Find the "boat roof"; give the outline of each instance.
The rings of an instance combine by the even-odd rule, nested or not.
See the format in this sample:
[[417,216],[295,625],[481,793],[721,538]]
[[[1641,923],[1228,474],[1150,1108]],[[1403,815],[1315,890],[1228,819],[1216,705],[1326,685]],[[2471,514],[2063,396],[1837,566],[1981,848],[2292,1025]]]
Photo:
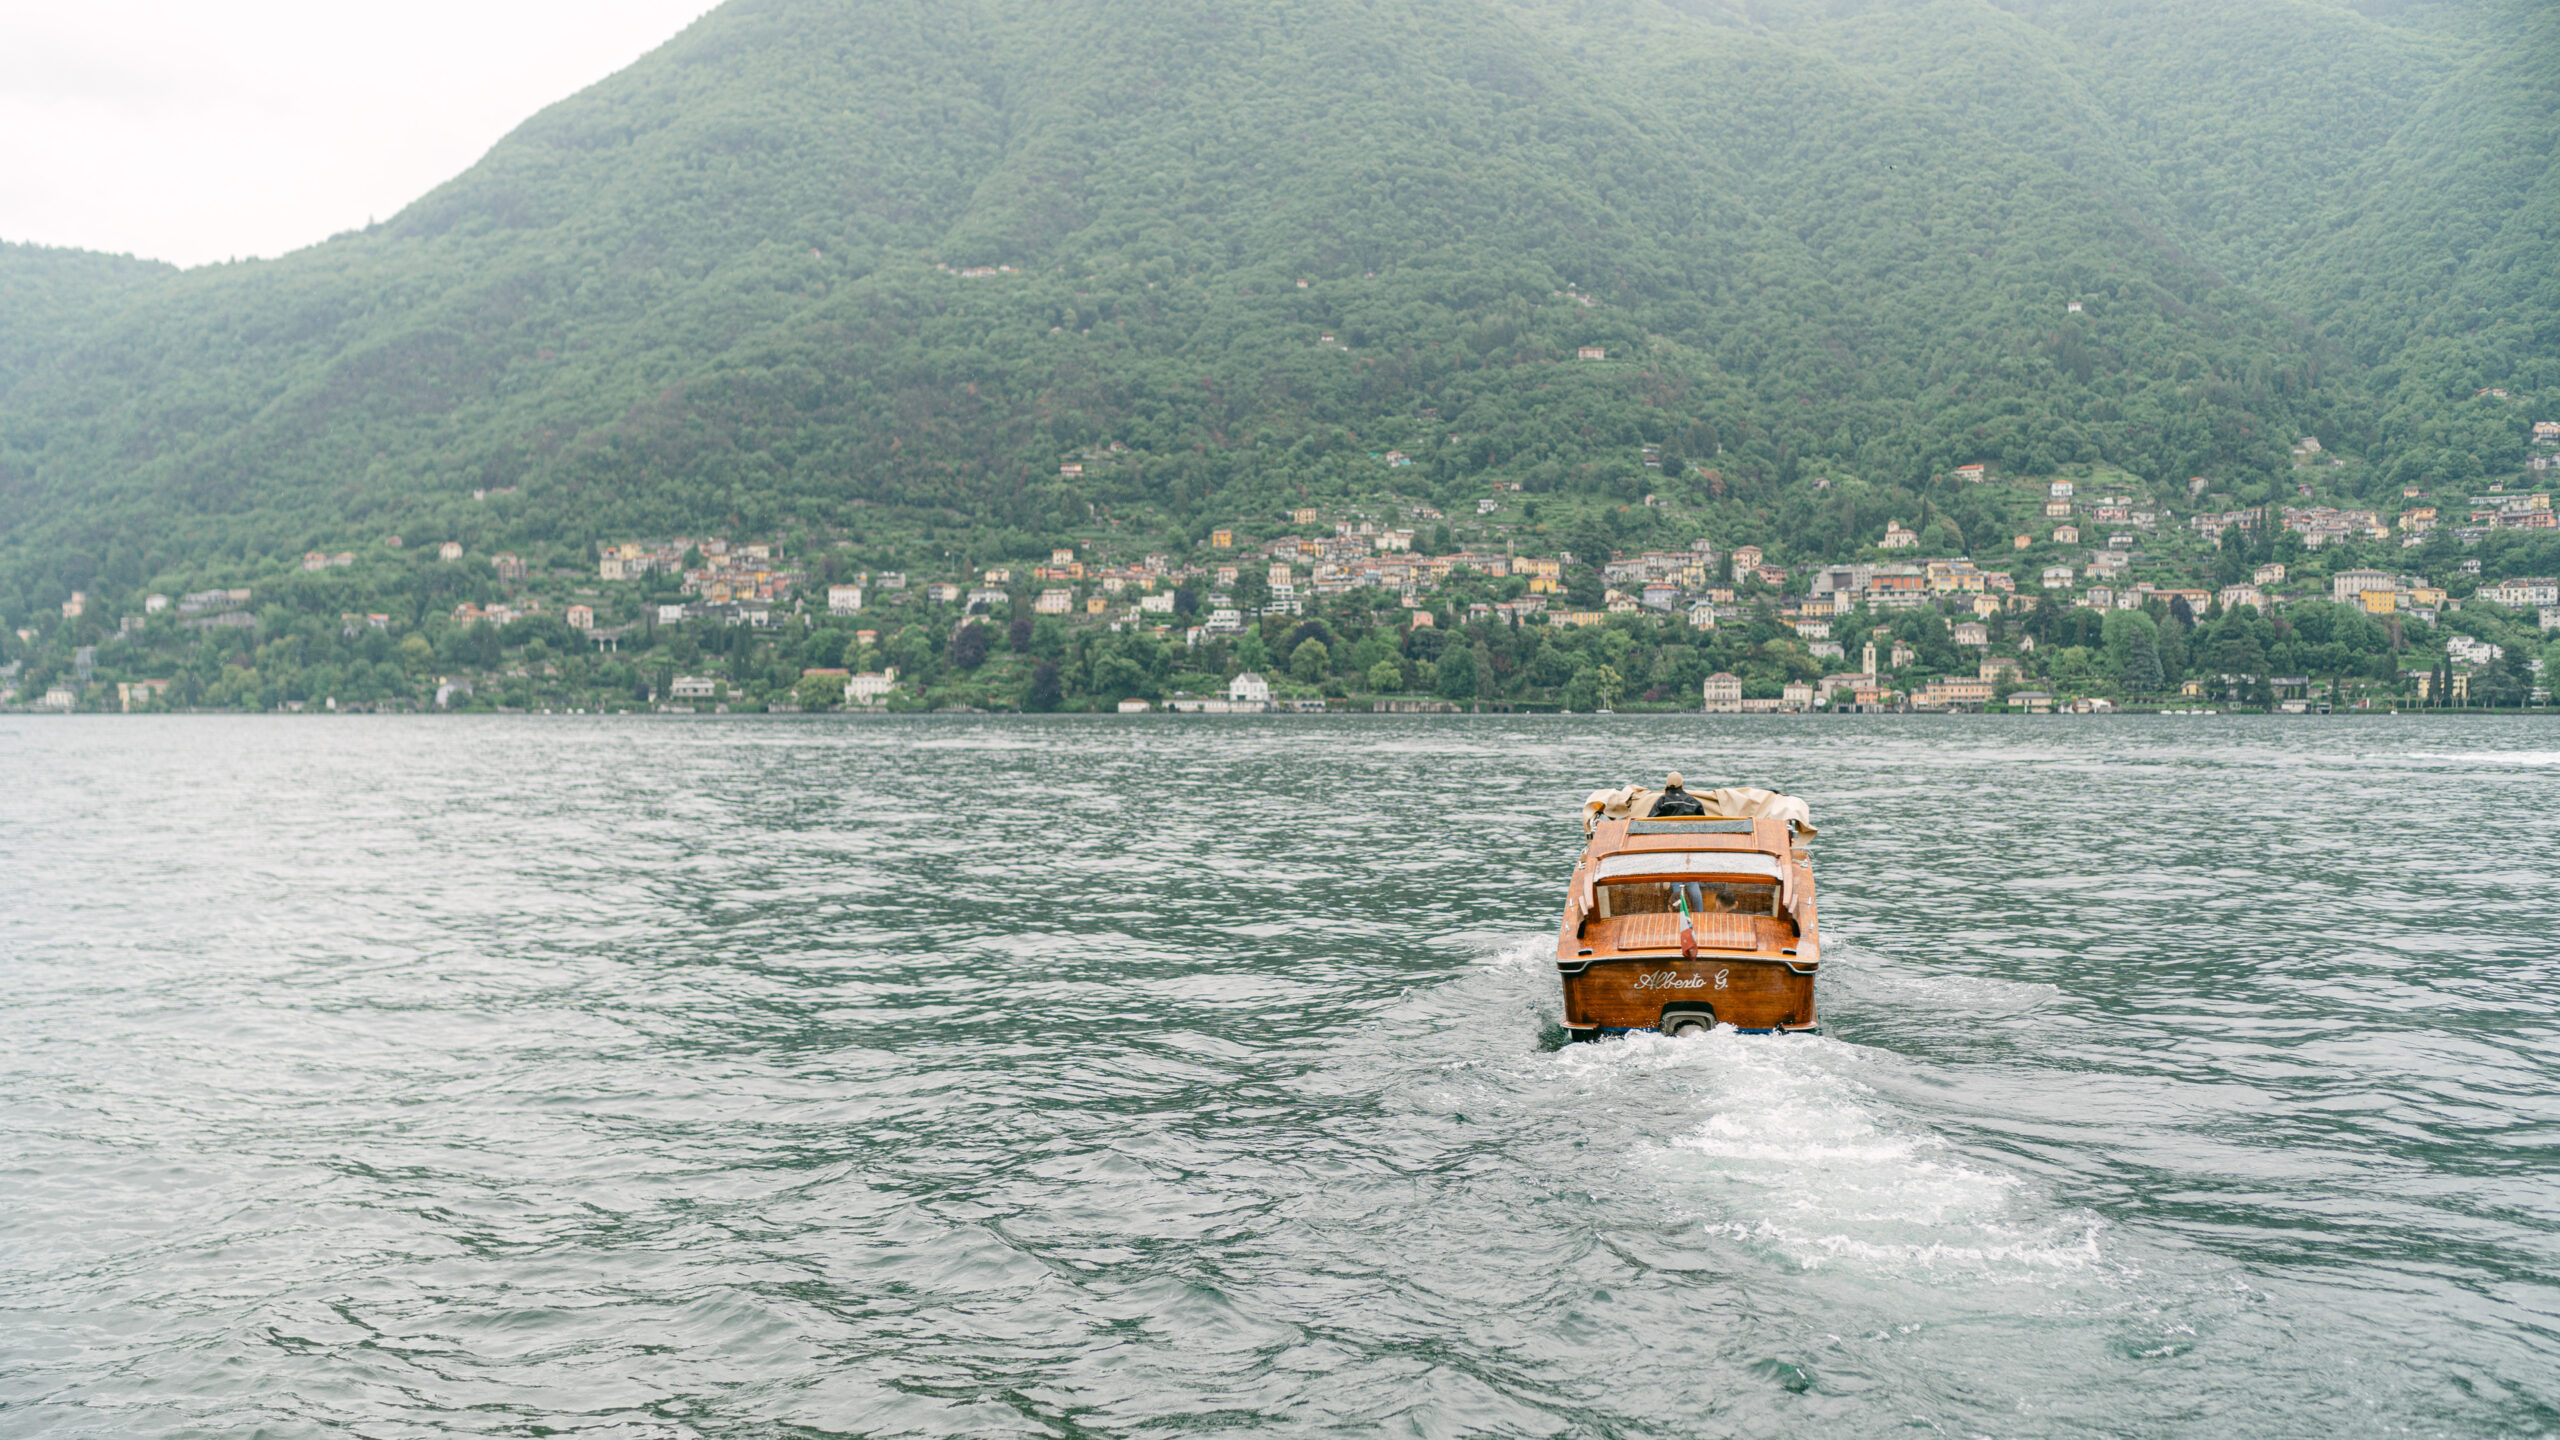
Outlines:
[[1754,850],[1721,849],[1713,850],[1686,849],[1678,851],[1644,851],[1620,852],[1597,859],[1595,880],[1608,881],[1633,877],[1674,876],[1752,876],[1783,881],[1785,862],[1778,857]]
[[1666,834],[1752,834],[1754,822],[1748,818],[1702,817],[1635,818],[1627,822],[1630,836]]
[[1786,820],[1774,818],[1667,817],[1658,819],[1604,820],[1594,825],[1586,853],[1590,858],[1629,852],[1734,850],[1756,852],[1783,857],[1790,855],[1792,840]]

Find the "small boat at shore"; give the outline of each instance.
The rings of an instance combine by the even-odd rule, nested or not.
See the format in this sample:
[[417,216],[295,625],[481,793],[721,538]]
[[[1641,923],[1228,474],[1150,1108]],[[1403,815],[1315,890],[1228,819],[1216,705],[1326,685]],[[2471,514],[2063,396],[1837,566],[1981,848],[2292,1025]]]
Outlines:
[[1814,833],[1803,801],[1768,791],[1738,788],[1698,794],[1706,815],[1652,815],[1657,791],[1600,792],[1585,803],[1586,848],[1569,884],[1557,949],[1565,1029],[1575,1041],[1635,1030],[1690,1035],[1727,1023],[1744,1032],[1780,1033],[1818,1030],[1814,988],[1820,957],[1814,883],[1806,843]]

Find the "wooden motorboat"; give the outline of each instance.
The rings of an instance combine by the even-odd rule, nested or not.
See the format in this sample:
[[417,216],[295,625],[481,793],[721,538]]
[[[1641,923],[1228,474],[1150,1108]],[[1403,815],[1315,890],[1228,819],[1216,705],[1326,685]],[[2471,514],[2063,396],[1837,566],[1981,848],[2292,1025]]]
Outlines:
[[1570,884],[1557,946],[1565,1028],[1575,1040],[1644,1029],[1677,1035],[1729,1024],[1748,1033],[1817,1030],[1814,989],[1820,954],[1813,877],[1798,825],[1788,817],[1762,816],[1595,819]]

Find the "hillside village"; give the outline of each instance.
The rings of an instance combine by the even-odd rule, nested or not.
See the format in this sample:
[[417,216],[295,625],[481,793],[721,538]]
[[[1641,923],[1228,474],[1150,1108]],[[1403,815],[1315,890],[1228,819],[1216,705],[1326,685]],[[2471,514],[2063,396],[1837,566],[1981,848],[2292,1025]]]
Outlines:
[[[47,710],[1111,709],[1220,701],[1250,672],[1280,705],[1537,708],[2530,705],[2546,643],[2531,581],[2560,574],[2549,522],[2560,422],[2549,299],[2547,10],[2536,5],[1976,6],[1960,32],[1929,6],[1642,7],[1641,44],[1616,6],[1274,11],[1205,27],[1196,8],[995,7],[955,24],[884,25],[864,7],[736,8],[544,111],[412,204],[270,261],[190,268],[13,241],[0,260],[0,705]],[[1392,56],[1395,81],[1342,55]]]
[[[1697,710],[1731,712],[2475,707],[2547,704],[2544,664],[2560,626],[2560,536],[2547,483],[2560,460],[2560,424],[2540,422],[2525,472],[2457,495],[2406,486],[2395,508],[2331,502],[2318,481],[2345,464],[2308,437],[2295,446],[2294,502],[2239,506],[2205,477],[2162,488],[2120,472],[2011,478],[1986,465],[1958,466],[1938,483],[2005,524],[1961,553],[1935,553],[1951,523],[1888,515],[1841,561],[1818,562],[1704,532],[1677,544],[1594,552],[1597,527],[1498,480],[1454,507],[1399,495],[1236,518],[1180,546],[1125,547],[1106,527],[1028,562],[919,557],[889,569],[858,538],[665,536],[605,540],[578,554],[531,544],[481,555],[457,540],[309,552],[241,585],[72,598],[14,626],[0,670],[0,704],[46,710],[1175,710]],[[1682,507],[1656,493],[1606,518],[1676,528]]]

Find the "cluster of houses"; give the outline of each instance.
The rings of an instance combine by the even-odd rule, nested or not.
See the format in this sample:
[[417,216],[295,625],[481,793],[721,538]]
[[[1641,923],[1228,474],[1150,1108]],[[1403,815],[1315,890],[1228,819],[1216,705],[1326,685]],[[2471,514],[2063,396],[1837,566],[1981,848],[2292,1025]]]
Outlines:
[[[1202,696],[1180,691],[1163,702],[1164,711],[1185,714],[1252,714],[1287,711],[1322,713],[1330,707],[1321,699],[1276,700],[1264,675],[1246,670],[1230,681],[1222,695]],[[1373,702],[1378,713],[1431,711],[1447,713],[1459,708],[1450,702],[1400,699]],[[1124,714],[1146,713],[1156,707],[1144,698],[1119,701],[1117,712]]]
[[2548,529],[2560,527],[2560,516],[2555,516],[2548,493],[2502,493],[2468,496],[2469,525],[2455,528],[2456,537],[2470,538],[2492,529]]
[[466,626],[484,622],[499,627],[542,613],[539,601],[528,601],[522,607],[504,602],[482,605],[467,602],[454,606],[449,617],[455,625]]
[[[1470,608],[1472,618],[1592,625],[1614,614],[1655,612],[1710,629],[1747,613],[1738,593],[1746,585],[1783,588],[1795,577],[1748,544],[1723,555],[1703,537],[1686,548],[1610,558],[1601,568],[1606,587],[1598,610],[1561,606],[1568,555],[1522,556],[1509,546],[1435,555],[1415,554],[1416,527],[1445,518],[1428,505],[1407,505],[1404,527],[1369,516],[1329,517],[1310,506],[1289,513],[1294,532],[1253,545],[1231,528],[1212,532],[1209,563],[1179,563],[1163,553],[1109,565],[1058,547],[1044,565],[986,567],[971,584],[937,579],[918,588],[928,601],[1003,610],[1027,587],[1033,614],[1105,621],[1112,627],[1171,628],[1177,586],[1197,585],[1206,592],[1205,614],[1189,640],[1239,633],[1257,614],[1302,614],[1306,599],[1370,590],[1393,590],[1419,626],[1433,623],[1424,597],[1464,573],[1491,579],[1526,577],[1525,594]],[[2129,583],[2136,541],[2165,518],[2161,507],[2125,494],[2080,494],[2073,480],[2048,483],[2043,508],[2054,543],[2077,546],[2087,524],[2091,549],[2083,564],[2048,564],[2037,578],[2043,591],[2075,590],[2075,603],[2101,609],[2137,609],[2158,597],[2195,607],[2267,604],[2264,578],[2214,591]],[[747,625],[767,625],[801,579],[768,545],[679,539],[608,546],[599,563],[602,579],[680,573],[691,604],[663,607],[662,623],[709,617]],[[1928,605],[1954,597],[1982,616],[2027,605],[2013,576],[1960,557],[1821,567],[1783,616],[1811,641],[1824,641],[1824,621],[1858,603],[1881,609]],[[2379,511],[2310,506],[2280,510],[2280,523],[2313,547],[2392,534]],[[2491,527],[2552,524],[2547,494],[2473,497],[2472,520]],[[827,612],[850,617],[881,598],[904,599],[905,575],[887,572],[827,587]],[[2206,540],[2267,523],[2268,511],[2234,509],[2195,515],[2189,523]],[[1878,544],[1887,551],[1916,551],[1921,535],[1898,520],[1889,521]],[[2395,586],[2401,610],[2430,612],[2442,603],[2422,586]],[[2400,516],[2400,530],[2414,542],[2436,522],[2433,509],[2414,506]],[[1113,454],[1097,448],[1072,465],[1109,462]],[[683,569],[686,551],[699,548],[701,564]],[[2305,438],[2297,450],[2317,455],[2317,441]],[[2020,533],[2013,548],[2027,549],[2036,537]],[[1499,496],[1479,503],[1479,512],[1499,508]]]
[[2285,507],[2281,510],[2281,526],[2301,536],[2305,549],[2315,549],[2352,539],[2387,539],[2391,532],[2376,510],[2345,510],[2325,506]]
[[[1899,670],[1918,658],[1913,646],[1895,637],[1889,627],[1877,627],[1862,644],[1860,669],[1824,675],[1818,682],[1789,682],[1777,697],[1744,697],[1741,678],[1720,671],[1702,682],[1702,707],[1708,714],[1798,713],[1822,709],[1873,713],[1905,703],[1920,709],[1979,709],[1993,700],[2001,683],[2015,681],[2022,665],[2017,657],[1991,655],[1988,627],[1978,621],[1949,621],[1954,641],[1959,645],[1981,652],[1974,676],[1954,675],[1930,678],[1907,695],[1895,690],[1882,676],[1886,665]],[[2031,709],[2051,707],[2051,696],[2042,692],[2013,691],[2011,701]],[[1837,655],[1840,648],[1835,644],[1815,650]]]
[[2482,586],[2476,593],[2479,598],[2515,608],[2530,608],[2536,610],[2539,629],[2546,631],[2560,630],[2560,577],[2519,577]]
[[[2139,532],[2156,529],[2165,513],[2158,506],[2125,494],[2078,496],[2076,481],[2050,481],[2042,510],[2044,520],[2053,522],[2049,537],[2056,544],[2075,545],[2082,543],[2081,520],[2088,522],[2091,534],[2106,533],[2105,546],[2124,551],[2134,546]],[[1918,545],[1917,535],[1889,524],[1887,538],[1881,543],[1887,548],[1909,548]],[[2022,533],[2014,537],[2013,548],[2024,550],[2033,543],[2033,536]]]
[[[194,591],[174,601],[166,594],[153,593],[146,597],[143,616],[124,615],[119,622],[120,633],[129,634],[143,630],[148,616],[168,612],[174,607],[186,628],[256,628],[257,620],[245,610],[253,592],[247,588]],[[76,590],[60,606],[64,619],[76,619],[85,615],[89,601],[87,592]],[[21,630],[21,639],[32,638],[34,631]]]
[[[2339,603],[2357,605],[2371,615],[2407,614],[2432,624],[2446,602],[2446,591],[2417,576],[2397,575],[2385,571],[2360,569],[2338,572],[2331,576],[2331,598]],[[2500,597],[2485,589],[2480,592],[2482,598],[2496,600]]]
[[[1611,557],[1600,567],[1605,586],[1599,610],[1574,610],[1562,605],[1569,554],[1547,557],[1483,548],[1438,555],[1416,554],[1417,527],[1444,518],[1428,505],[1411,505],[1403,527],[1371,517],[1330,518],[1307,506],[1289,513],[1294,533],[1255,543],[1226,528],[1211,533],[1206,563],[1179,563],[1165,554],[1106,564],[1061,546],[1043,564],[986,566],[971,584],[937,579],[915,589],[927,601],[1003,612],[1026,590],[1032,613],[1172,632],[1177,587],[1197,586],[1205,602],[1189,642],[1242,633],[1257,615],[1302,613],[1307,599],[1376,589],[1397,593],[1416,628],[1436,623],[1425,596],[1461,576],[1528,580],[1515,599],[1470,604],[1468,619],[1598,625],[1614,614],[1655,613],[1705,630],[1748,618],[1761,596],[1798,578],[1748,544],[1724,553],[1703,537],[1685,548]],[[2039,592],[2067,591],[2070,604],[2102,610],[2134,610],[2163,599],[2202,613],[2214,605],[2268,607],[2286,567],[2262,565],[2249,581],[2207,590],[2131,581],[2137,537],[2163,524],[2165,510],[2126,494],[2079,494],[2072,480],[2049,483],[2042,507],[2055,543],[2078,545],[2084,522],[2092,531],[2084,561],[2043,566],[2034,591],[2021,595],[2018,576],[1957,556],[1818,566],[1798,593],[1777,599],[1778,613],[1818,658],[1849,659],[1831,626],[1853,609],[1945,608],[1958,644],[1989,646],[1984,619],[2034,604]],[[714,617],[761,626],[800,581],[769,545],[678,539],[610,546],[599,561],[602,579],[679,573],[691,604],[661,607],[660,623]],[[1932,708],[1986,704],[2020,660],[1984,655],[1976,675],[1937,678],[1906,697],[1886,689],[1870,642],[1861,665],[1770,697],[1743,698],[1735,676],[1710,677],[1701,700],[1712,711],[1879,707],[1891,700]],[[2358,569],[2331,578],[2332,597],[2374,613],[2433,619],[2446,604],[2444,592],[2416,577]],[[2394,533],[2379,511],[2307,506],[2273,512],[2309,548]],[[2547,494],[2471,496],[2474,526],[2522,528],[2554,523]],[[885,572],[826,587],[827,612],[848,617],[909,590],[905,574]],[[2518,580],[2482,589],[2482,598],[2549,609],[2546,625],[2560,624],[2560,600],[2547,580]],[[2205,540],[2266,524],[2271,512],[2253,508],[2196,514],[2190,525]],[[1178,697],[1179,709],[1250,709],[1271,704],[1260,676],[1225,697]],[[844,675],[848,704],[879,705],[895,684],[894,674]],[[2413,505],[2398,516],[2398,531],[2414,542],[2434,528],[2436,511]],[[1917,551],[1921,534],[1890,520],[1879,543],[1885,551]],[[498,605],[476,616],[502,622],[518,613]],[[571,607],[573,628],[593,626],[583,607]],[[2548,438],[2538,426],[2536,440],[2560,447],[2560,426]],[[2297,455],[2320,455],[2316,440],[2304,440]],[[2013,692],[2013,700],[2035,707],[2034,692]],[[1499,509],[1500,497],[1479,502],[1479,514]],[[687,550],[699,549],[701,564],[684,568]]]
[[[1165,702],[1165,709],[1178,713],[1214,714],[1219,713],[1260,713],[1269,711],[1288,702],[1274,702],[1267,679],[1257,672],[1244,671],[1230,681],[1223,696],[1176,695]],[[1119,707],[1124,714],[1147,708],[1147,701],[1125,701]]]
[[146,616],[174,610],[182,627],[196,630],[257,629],[257,618],[245,609],[252,597],[252,590],[246,587],[211,589],[184,594],[173,601],[167,594],[146,595],[144,608]]
[[[715,606],[788,600],[804,578],[800,572],[783,566],[779,546],[764,541],[735,544],[721,538],[677,538],[657,541],[627,541],[605,547],[598,559],[598,575],[602,580],[636,580],[654,574],[677,577],[682,592],[701,596],[702,603]],[[688,552],[699,552],[701,564],[689,567],[685,563]]]
[[[843,668],[807,668],[802,671],[803,684],[811,680],[840,684],[844,705],[851,710],[881,710],[897,686],[898,668],[891,666],[878,671],[855,673]],[[680,710],[705,702],[718,702],[724,681],[697,675],[679,675],[672,677],[665,700]],[[876,638],[876,632],[864,631],[866,645]]]
[[[2405,505],[2388,524],[2379,510],[2323,506],[2281,507],[2279,525],[2301,536],[2305,549],[2316,549],[2349,540],[2383,540],[2398,532],[2403,548],[2415,548],[2446,524],[2447,518],[2439,505]],[[2560,528],[2560,515],[2554,514],[2549,493],[2500,491],[2467,497],[2467,522],[2450,526],[2450,533],[2465,544],[2475,543],[2493,530]],[[2197,514],[2189,522],[2199,536],[2216,542],[2226,530],[2237,528],[2245,534],[2254,532],[2262,522],[2262,513],[2254,508]],[[2402,498],[2413,500],[2423,497],[2413,488]],[[2535,458],[2560,461],[2560,455]]]

